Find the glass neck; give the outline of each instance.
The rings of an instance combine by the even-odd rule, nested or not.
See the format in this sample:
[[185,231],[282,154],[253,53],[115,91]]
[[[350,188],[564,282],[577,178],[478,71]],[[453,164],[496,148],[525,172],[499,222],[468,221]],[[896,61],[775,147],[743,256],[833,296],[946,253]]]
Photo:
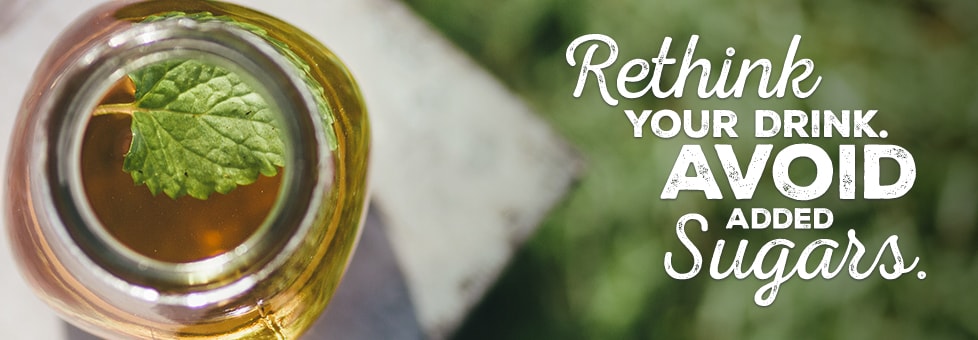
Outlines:
[[[57,236],[74,245],[102,276],[117,286],[148,287],[164,293],[169,292],[181,297],[178,303],[188,303],[187,292],[208,293],[207,300],[233,296],[274,271],[301,242],[315,214],[309,207],[319,206],[317,190],[324,190],[330,176],[322,173],[322,160],[329,160],[330,148],[322,147],[323,125],[315,102],[298,69],[264,39],[232,24],[218,20],[198,21],[187,18],[171,18],[135,25],[91,46],[79,60],[69,67],[52,89],[55,94],[47,107],[54,117],[62,116],[49,122],[47,134],[58,137],[47,148],[49,157],[42,167],[46,175],[53,215],[65,228]],[[81,143],[86,124],[103,94],[119,79],[146,65],[168,59],[195,59],[218,65],[238,74],[265,98],[271,108],[282,114],[280,123],[286,147],[286,162],[279,196],[264,224],[242,244],[231,251],[207,259],[185,263],[162,262],[134,252],[112,237],[94,214],[82,185],[80,166]]]

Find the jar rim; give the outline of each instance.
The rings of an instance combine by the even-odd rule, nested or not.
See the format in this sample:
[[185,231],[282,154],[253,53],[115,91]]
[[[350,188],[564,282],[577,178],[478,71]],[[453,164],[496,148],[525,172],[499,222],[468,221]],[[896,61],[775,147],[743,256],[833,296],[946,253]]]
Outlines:
[[[319,206],[332,179],[331,149],[320,145],[326,128],[318,117],[322,114],[298,70],[277,50],[261,37],[231,24],[217,20],[199,21],[188,18],[175,17],[162,20],[135,24],[106,38],[88,50],[68,69],[54,87],[48,112],[65,112],[65,119],[51,122],[49,133],[57,138],[48,147],[49,160],[44,165],[56,217],[65,228],[59,228],[58,236],[86,258],[83,262],[111,285],[142,298],[162,303],[194,306],[222,300],[242,293],[280,266],[301,242],[315,216],[314,207]],[[253,84],[270,105],[278,110],[286,146],[283,181],[273,208],[261,226],[234,250],[210,258],[184,263],[171,263],[150,258],[131,250],[110,235],[95,215],[82,186],[80,164],[81,140],[87,120],[101,95],[117,80],[129,72],[156,61],[179,57],[202,58],[233,70]]]

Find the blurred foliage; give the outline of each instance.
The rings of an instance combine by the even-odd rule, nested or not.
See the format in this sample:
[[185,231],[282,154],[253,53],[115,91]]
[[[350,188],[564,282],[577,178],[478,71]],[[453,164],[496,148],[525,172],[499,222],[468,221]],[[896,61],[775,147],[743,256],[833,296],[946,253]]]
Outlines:
[[[551,215],[456,335],[460,339],[867,339],[978,339],[978,295],[971,291],[978,280],[978,137],[978,1],[962,0],[853,1],[831,0],[664,1],[660,0],[512,0],[478,1],[406,0],[418,12],[501,79],[576,146],[588,163],[587,173],[569,197]],[[914,155],[919,173],[914,188],[901,199],[882,201],[839,201],[836,186],[815,202],[795,202],[785,198],[775,189],[768,169],[752,201],[734,201],[709,143],[732,143],[743,165],[759,141],[752,138],[753,109],[879,109],[872,126],[889,131],[887,140],[845,139],[765,139],[778,150],[785,145],[806,142],[818,144],[836,159],[838,144],[900,144]],[[696,80],[690,80],[684,99],[660,100],[650,96],[611,107],[601,101],[592,78],[581,99],[571,96],[579,69],[566,65],[564,53],[571,40],[586,33],[603,33],[616,39],[622,51],[613,71],[630,58],[654,58],[665,36],[674,37],[670,56],[677,58],[692,34],[701,35],[695,56],[711,58],[717,66],[726,47],[735,47],[734,66],[741,59],[772,58],[777,75],[792,35],[803,35],[797,58],[812,58],[823,81],[816,94],[807,99],[761,100],[749,85],[743,99],[703,100],[689,94]],[[872,256],[886,237],[898,234],[900,247],[909,262],[919,255],[927,280],[918,280],[914,272],[889,282],[877,274],[857,282],[844,273],[834,279],[788,280],[771,307],[754,306],[753,294],[764,282],[752,278],[713,281],[706,269],[690,281],[669,279],[662,266],[666,251],[689,257],[675,235],[675,221],[686,212],[701,212],[712,224],[709,233],[690,232],[708,264],[715,240],[724,239],[730,244],[750,239],[749,262],[766,240],[784,237],[797,243],[796,253],[815,238],[831,238],[846,247],[846,230],[853,228]],[[738,139],[633,138],[623,109],[730,109],[739,112]],[[730,231],[722,229],[733,207],[806,207],[830,207],[835,213],[835,226],[826,231]],[[683,193],[675,202],[657,199],[682,144],[703,144],[726,199],[714,202],[697,193]],[[795,181],[811,180],[814,166],[792,165]],[[721,263],[730,263],[731,244]]]

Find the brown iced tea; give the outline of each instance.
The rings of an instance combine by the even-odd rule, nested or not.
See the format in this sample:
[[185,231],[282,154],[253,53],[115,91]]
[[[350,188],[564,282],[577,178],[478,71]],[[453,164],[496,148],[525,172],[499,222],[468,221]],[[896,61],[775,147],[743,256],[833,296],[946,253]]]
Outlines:
[[[274,177],[261,176],[254,184],[240,186],[226,194],[214,194],[205,201],[184,195],[175,200],[161,193],[154,196],[146,186],[134,184],[131,175],[123,171],[123,162],[132,140],[131,115],[119,114],[93,116],[87,126],[82,146],[81,165],[83,183],[90,205],[105,229],[119,242],[135,252],[156,260],[174,263],[185,263],[209,258],[232,250],[256,232],[272,209],[279,191],[281,174]],[[131,81],[126,76],[107,93],[101,104],[125,103],[133,101],[134,91]]]

